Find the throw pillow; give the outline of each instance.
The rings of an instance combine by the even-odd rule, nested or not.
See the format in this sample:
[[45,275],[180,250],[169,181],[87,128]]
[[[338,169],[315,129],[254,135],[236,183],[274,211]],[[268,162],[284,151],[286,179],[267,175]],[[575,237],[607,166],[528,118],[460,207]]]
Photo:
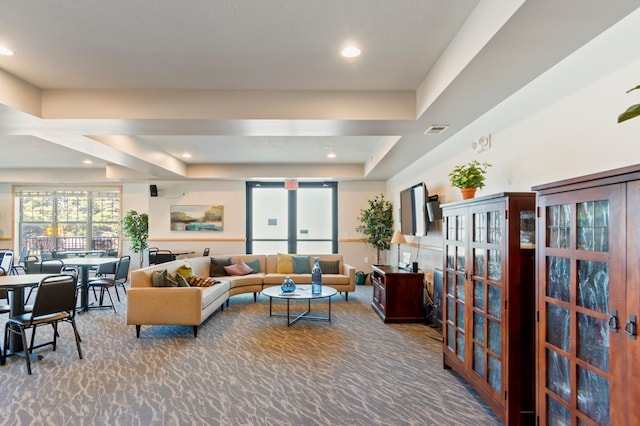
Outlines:
[[185,263],[177,268],[177,274],[181,275],[185,278],[187,278],[193,275],[194,275],[192,266],[189,263],[185,262]]
[[292,260],[293,255],[287,254],[277,253],[277,273],[282,274],[291,274],[294,272]]
[[190,286],[187,280],[184,276],[180,274],[176,274],[176,280],[178,287],[190,287]]
[[292,256],[293,269],[295,274],[311,274],[310,258],[309,256]]
[[257,273],[261,272],[260,263],[259,259],[256,259],[246,262],[246,265],[250,267],[252,269],[253,273]]
[[167,271],[165,268],[164,270],[158,271],[153,271],[151,276],[152,284],[153,287],[164,287],[165,278],[167,277]]
[[224,268],[227,274],[231,276],[238,275],[245,275],[253,273],[253,269],[247,265],[240,259],[238,263],[234,265],[228,266],[224,266]]
[[224,266],[228,266],[232,265],[231,258],[213,258],[212,256],[211,260],[210,271],[209,275],[212,277],[223,276],[227,275],[226,270],[225,272]]
[[209,287],[216,283],[220,282],[211,277],[199,277],[194,275],[188,278],[187,277],[187,281],[190,286],[197,287]]
[[325,274],[339,274],[339,262],[338,260],[332,261],[327,261],[320,260],[319,265],[324,275]]
[[179,286],[175,278],[168,274],[167,275],[164,280],[164,287],[177,287]]

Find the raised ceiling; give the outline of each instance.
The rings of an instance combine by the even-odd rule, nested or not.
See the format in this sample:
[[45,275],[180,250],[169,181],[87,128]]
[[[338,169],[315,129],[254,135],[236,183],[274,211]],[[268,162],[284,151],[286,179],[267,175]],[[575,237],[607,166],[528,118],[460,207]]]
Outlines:
[[[43,176],[60,181],[141,181],[153,179],[331,178],[338,179],[388,179],[638,7],[638,1],[564,0],[481,0],[191,0],[183,3],[170,0],[86,0],[82,2],[41,0],[1,1],[0,6],[0,43],[14,51],[15,56],[0,56],[0,142],[5,149],[0,157],[0,182],[42,181]],[[359,58],[343,59],[338,52],[348,43],[355,43],[363,52]],[[422,134],[432,123],[451,126],[443,134]]]

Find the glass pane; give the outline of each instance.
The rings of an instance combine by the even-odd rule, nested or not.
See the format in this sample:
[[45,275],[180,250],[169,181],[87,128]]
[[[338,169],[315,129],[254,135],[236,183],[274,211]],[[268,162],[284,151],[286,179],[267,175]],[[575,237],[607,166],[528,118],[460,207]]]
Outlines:
[[490,212],[488,214],[489,219],[488,240],[489,243],[500,244],[502,241],[502,227],[501,212],[496,211]]
[[23,246],[30,249],[30,254],[41,257],[41,251],[50,251],[52,246],[52,237],[47,235],[47,228],[51,228],[49,224],[42,224],[26,223],[22,225],[22,236]]
[[252,248],[253,254],[264,254],[283,253],[287,253],[288,247],[287,241],[253,241]]
[[607,263],[588,261],[578,261],[578,284],[577,305],[590,309],[597,312],[608,313],[609,289],[609,266]]
[[521,248],[531,248],[535,247],[535,221],[536,223],[535,212],[532,210],[524,210],[520,212],[520,244]]
[[465,343],[464,338],[464,334],[460,333],[457,333],[456,340],[457,341],[456,352],[457,356],[462,360],[464,360],[465,359],[464,355]]
[[547,371],[546,384],[547,388],[564,400],[568,402],[570,398],[571,389],[570,386],[570,381],[569,360],[554,351],[547,349]]
[[547,342],[565,351],[569,352],[570,336],[570,314],[569,309],[565,308],[549,303],[547,303],[547,322],[546,326]]
[[577,248],[583,250],[608,252],[608,201],[604,200],[602,201],[577,203],[577,235],[578,237]]
[[120,204],[119,193],[115,192],[110,198],[97,196],[92,199],[92,222],[119,222],[120,218]]
[[21,218],[23,222],[53,222],[53,197],[37,196],[35,197],[22,197],[22,214]]
[[473,274],[476,276],[480,276],[484,277],[485,271],[485,251],[482,249],[474,249],[474,267]]
[[577,329],[578,339],[577,357],[602,370],[605,372],[609,372],[609,333],[608,322],[585,314],[578,313],[577,316],[578,325]]
[[446,238],[450,240],[455,240],[456,238],[456,228],[457,216],[448,216],[450,217],[446,217]]
[[556,205],[547,207],[547,246],[553,248],[570,248],[570,225],[571,211],[569,205]]
[[488,349],[494,353],[498,356],[501,356],[501,348],[502,342],[501,335],[502,333],[501,328],[501,324],[495,321],[489,320],[488,323]]
[[501,278],[501,252],[497,250],[488,250],[488,279],[496,282],[500,282]]
[[484,213],[474,213],[473,216],[473,222],[474,226],[473,233],[473,241],[478,242],[484,242],[486,233],[486,217]]
[[86,223],[73,223],[59,224],[56,231],[57,232],[56,243],[56,251],[87,250],[87,224]]
[[456,324],[459,329],[464,330],[465,326],[465,311],[464,306],[465,305],[457,303],[459,304],[456,304],[457,309],[456,312]]
[[610,404],[609,384],[607,380],[600,376],[588,370],[577,366],[578,399],[578,409],[599,425],[610,425],[610,414],[609,410]]
[[496,392],[501,393],[502,387],[502,375],[501,366],[502,368],[501,360],[498,359],[489,354],[487,358],[488,358],[488,381],[490,385]]
[[502,305],[501,294],[501,288],[489,284],[488,289],[488,314],[492,316],[497,319],[501,318]]
[[465,217],[463,216],[457,216],[456,232],[457,231],[456,239],[460,241],[465,241]]
[[474,307],[480,311],[484,311],[484,283],[479,281],[474,281]]
[[78,193],[74,192],[69,194],[61,195],[57,197],[57,221],[70,222],[87,222],[89,214],[89,199],[87,193]]
[[447,268],[451,269],[455,269],[456,265],[455,264],[455,259],[456,247],[451,245],[447,246]]
[[473,338],[479,343],[484,345],[485,339],[484,334],[485,336],[485,319],[481,314],[474,313],[474,323]]
[[465,251],[464,247],[458,247],[456,248],[457,256],[456,254],[457,260],[457,267],[458,271],[463,272],[465,271]]
[[447,272],[447,294],[452,297],[454,296],[454,282],[455,284],[454,278],[454,274],[451,272]]
[[[288,236],[288,192],[283,188],[255,188],[252,192],[253,209],[252,220],[252,236],[254,240],[276,239],[287,240]],[[253,253],[260,253],[255,250],[257,242],[253,242]],[[284,252],[287,253],[286,242]]]
[[452,324],[454,321],[454,303],[453,299],[447,298],[447,320],[451,322]]
[[118,241],[118,236],[120,225],[117,223],[98,223],[94,222],[92,229],[92,243],[91,250],[117,250],[119,246]]
[[[297,191],[297,239],[301,240],[310,239],[322,239],[329,240],[329,247],[331,247],[333,214],[332,216],[333,202],[332,203],[333,192],[332,188],[304,188],[300,187]],[[327,251],[307,251],[306,253],[331,253],[331,248]],[[304,253],[300,249],[300,245],[298,245],[298,253]]]
[[478,373],[482,377],[484,377],[485,369],[485,361],[484,357],[485,353],[482,347],[474,344],[473,363],[473,370]]
[[571,421],[570,412],[563,406],[552,398],[547,397],[547,424],[554,426],[571,426]]
[[458,274],[456,276],[456,295],[457,299],[464,302],[465,300],[465,279],[464,275]]
[[551,257],[547,257],[547,283],[546,296],[563,301],[568,302],[570,297],[570,262],[568,258]]
[[447,346],[452,352],[454,349],[454,328],[449,325],[447,325]]
[[297,240],[297,254],[328,254],[332,253],[332,241],[303,241]]

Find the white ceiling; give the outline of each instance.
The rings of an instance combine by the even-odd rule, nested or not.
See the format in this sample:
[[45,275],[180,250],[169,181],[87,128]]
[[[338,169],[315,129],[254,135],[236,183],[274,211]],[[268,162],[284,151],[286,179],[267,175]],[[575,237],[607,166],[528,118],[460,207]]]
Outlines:
[[[45,170],[57,180],[233,179],[252,177],[363,179],[388,179],[638,7],[638,1],[557,0],[191,0],[183,3],[170,0],[87,0],[80,2],[65,0],[0,0],[0,44],[14,50],[15,56],[0,56],[0,142],[5,148],[0,158],[0,181],[43,180],[35,169]],[[363,52],[360,58],[346,60],[338,54],[348,41],[357,44]],[[441,135],[422,134],[431,124],[446,124],[451,127]],[[326,157],[328,151],[337,154],[333,160]]]

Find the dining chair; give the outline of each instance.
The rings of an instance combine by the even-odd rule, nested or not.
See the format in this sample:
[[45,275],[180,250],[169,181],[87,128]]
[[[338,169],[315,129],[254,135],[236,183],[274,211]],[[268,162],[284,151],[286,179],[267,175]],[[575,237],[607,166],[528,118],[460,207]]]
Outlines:
[[1,261],[0,262],[0,275],[8,275],[12,273],[13,269],[13,258],[14,254],[13,251],[9,250],[4,252],[3,251],[3,256]]
[[[41,280],[37,287],[36,297],[32,311],[10,318],[5,325],[4,344],[4,353],[6,354],[8,348],[10,333],[21,335],[25,356],[25,360],[28,374],[32,375],[31,364],[29,355],[35,349],[51,344],[55,352],[58,334],[57,329],[59,322],[68,322],[72,325],[79,358],[82,359],[82,353],[80,345],[80,340],[75,321],[76,289],[76,278],[71,275],[52,275]],[[52,341],[34,346],[35,329],[40,325],[52,324],[54,332]],[[32,337],[29,347],[27,343],[27,336],[26,329],[33,329]]]
[[[96,277],[88,281],[88,288],[95,290],[98,289],[100,290],[99,302],[98,306],[93,306],[93,308],[100,308],[111,307],[117,313],[116,308],[109,290],[113,287],[115,287],[119,302],[120,301],[117,289],[117,285],[122,285],[124,289],[124,284],[127,281],[130,264],[130,256],[123,256],[117,263],[113,278],[107,277]],[[103,300],[105,292],[109,297],[111,304],[109,305],[103,305]]]
[[42,261],[40,264],[40,273],[47,274],[60,274],[64,266],[64,262],[59,259],[47,259]]
[[28,274],[36,274],[40,273],[40,259],[35,255],[28,255],[25,259],[23,263],[25,271]]
[[210,250],[210,248],[205,248],[202,255],[204,257],[209,256]]
[[148,250],[148,256],[149,266],[157,264],[156,263],[156,255],[159,250],[157,247],[150,247]]
[[19,274],[19,270],[26,274],[25,261],[27,257],[28,257],[30,253],[30,249],[25,247],[21,250],[18,262],[14,263],[12,270],[14,274]]
[[166,263],[171,261],[176,260],[176,255],[174,254],[169,250],[158,250],[155,254],[155,264],[159,264]]

